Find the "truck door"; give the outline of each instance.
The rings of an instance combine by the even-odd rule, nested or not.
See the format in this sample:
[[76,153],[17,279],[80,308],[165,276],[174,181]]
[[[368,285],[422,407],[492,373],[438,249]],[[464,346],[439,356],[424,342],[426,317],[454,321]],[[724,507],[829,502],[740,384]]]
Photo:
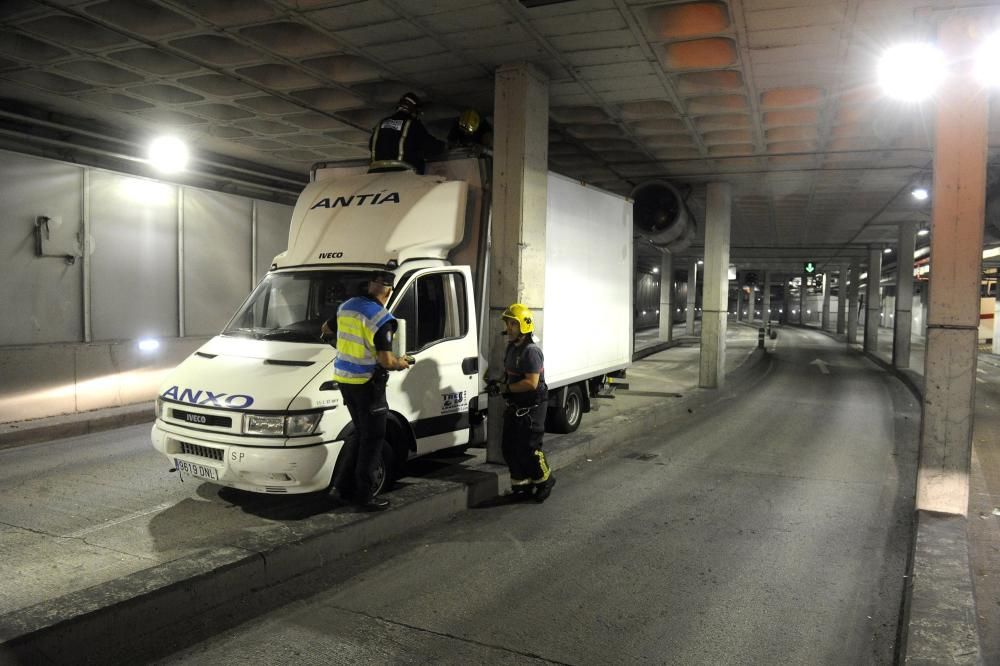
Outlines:
[[418,454],[467,443],[469,435],[469,404],[478,392],[478,346],[472,296],[471,274],[467,266],[420,270],[406,282],[390,307],[396,318],[406,320],[407,352],[415,356],[417,363],[405,372],[393,375],[390,381],[389,406],[408,418],[416,433]]

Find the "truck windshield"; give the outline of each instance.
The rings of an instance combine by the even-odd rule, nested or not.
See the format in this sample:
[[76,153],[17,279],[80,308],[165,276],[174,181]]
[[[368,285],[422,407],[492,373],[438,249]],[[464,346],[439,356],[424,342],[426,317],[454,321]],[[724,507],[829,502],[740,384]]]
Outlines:
[[222,333],[229,336],[250,337],[255,339],[310,343],[320,343],[321,327],[324,321],[335,317],[338,307],[350,297],[364,293],[368,276],[368,271],[338,271],[327,270],[280,273],[271,273],[260,283]]

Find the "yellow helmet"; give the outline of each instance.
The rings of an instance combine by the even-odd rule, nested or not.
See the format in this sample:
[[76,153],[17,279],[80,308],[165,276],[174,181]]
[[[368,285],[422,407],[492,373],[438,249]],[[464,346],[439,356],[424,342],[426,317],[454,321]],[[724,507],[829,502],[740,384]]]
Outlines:
[[525,334],[532,333],[534,329],[532,312],[528,307],[520,303],[514,303],[505,309],[502,315],[502,319],[510,319],[518,322],[521,334]]
[[467,109],[461,113],[458,123],[461,130],[467,134],[473,134],[479,127],[481,120],[480,115],[474,109]]

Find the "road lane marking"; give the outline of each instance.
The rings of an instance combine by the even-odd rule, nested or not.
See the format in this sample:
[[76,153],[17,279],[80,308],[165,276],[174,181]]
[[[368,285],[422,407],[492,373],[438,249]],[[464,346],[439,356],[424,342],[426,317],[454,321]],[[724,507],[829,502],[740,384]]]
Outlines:
[[151,508],[127,514],[118,518],[107,521],[63,535],[63,538],[78,538],[97,531],[111,527],[145,516],[161,512],[175,505],[173,502],[165,502]]

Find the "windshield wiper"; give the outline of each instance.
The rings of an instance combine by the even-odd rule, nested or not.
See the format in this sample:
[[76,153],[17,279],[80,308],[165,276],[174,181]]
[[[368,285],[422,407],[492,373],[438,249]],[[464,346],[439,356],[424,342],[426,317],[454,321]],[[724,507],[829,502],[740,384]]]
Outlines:
[[260,335],[255,329],[244,327],[239,328],[233,328],[225,331],[225,334],[230,335],[248,337],[259,339]]
[[294,341],[318,343],[323,343],[320,339],[318,331],[315,333],[311,333],[297,329],[280,328],[275,329],[259,334],[259,339],[266,340],[272,340],[283,339],[287,341]]

